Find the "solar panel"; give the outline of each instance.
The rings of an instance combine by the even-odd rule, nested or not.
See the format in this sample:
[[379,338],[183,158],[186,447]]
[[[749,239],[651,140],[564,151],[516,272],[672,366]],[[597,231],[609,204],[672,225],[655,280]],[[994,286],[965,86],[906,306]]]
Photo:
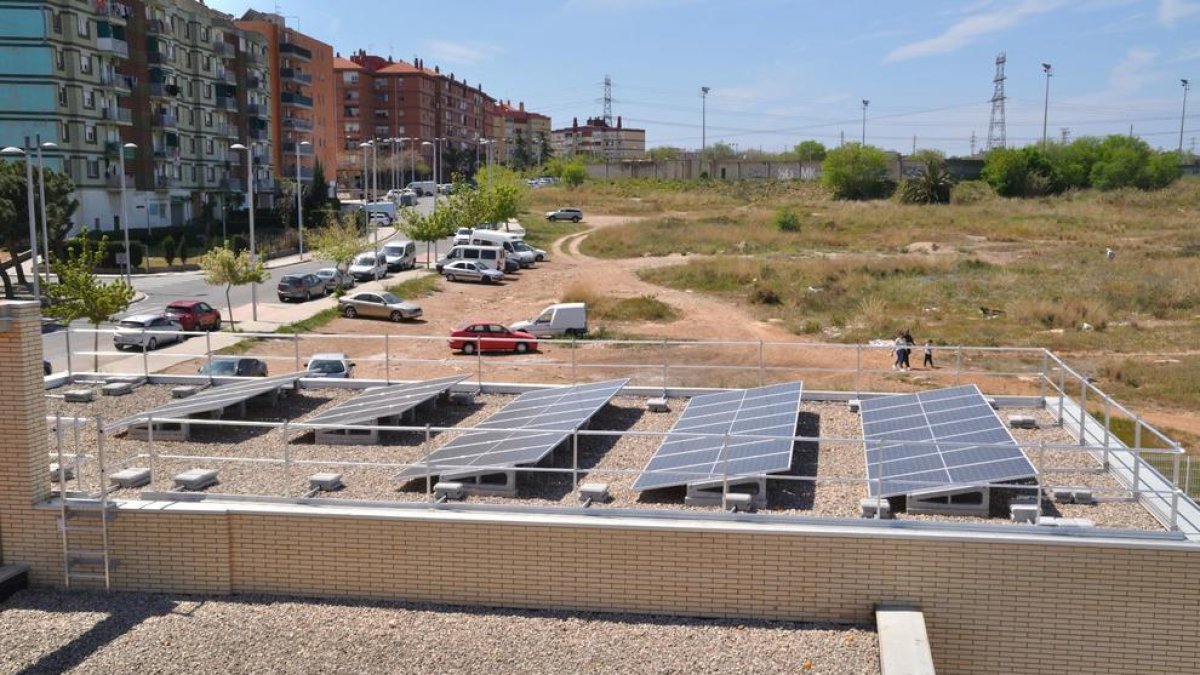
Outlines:
[[196,414],[220,410],[232,405],[239,404],[259,395],[293,384],[307,373],[294,373],[264,378],[254,378],[236,383],[212,387],[195,394],[193,396],[166,404],[153,409],[120,419],[105,426],[105,432],[117,431],[137,424],[146,423],[151,419],[182,419]]
[[889,497],[925,490],[990,484],[1033,477],[1037,471],[975,384],[925,392],[872,398],[861,401],[860,412],[864,438],[870,495]]
[[[790,469],[803,383],[795,382],[745,390],[734,390],[693,397],[680,418],[632,486],[638,491],[698,483],[731,477],[759,476]],[[738,438],[739,434],[747,434],[752,438]],[[706,436],[688,436],[689,432]]]
[[393,385],[376,388],[365,392],[354,398],[338,404],[301,423],[315,425],[358,425],[384,418],[398,416],[436,397],[469,377],[462,375],[419,382]]
[[477,425],[478,430],[460,435],[423,458],[397,475],[397,479],[404,481],[431,476],[466,473],[479,468],[503,470],[514,466],[536,464],[598,412],[629,380],[621,379],[591,384],[533,391],[520,396],[496,413]]

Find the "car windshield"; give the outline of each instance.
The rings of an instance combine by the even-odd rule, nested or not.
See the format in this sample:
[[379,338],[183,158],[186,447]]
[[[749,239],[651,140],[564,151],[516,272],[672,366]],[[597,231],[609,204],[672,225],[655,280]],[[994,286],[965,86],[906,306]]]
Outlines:
[[396,304],[402,302],[399,298],[393,294],[388,292],[384,292],[379,294],[385,304]]
[[166,313],[173,314],[187,314],[191,312],[191,308],[186,306],[172,305],[168,305],[166,308]]
[[373,266],[376,262],[376,258],[372,255],[365,255],[361,256],[355,260],[355,264],[359,265],[368,266]]
[[321,269],[316,272],[316,275],[320,277],[334,277],[337,272],[333,269]]
[[237,365],[237,360],[216,360],[209,366],[204,367],[200,372],[213,375],[236,375]]
[[327,374],[331,374],[345,372],[344,364],[338,360],[315,360],[309,363],[308,371],[313,372]]
[[526,251],[532,249],[528,245],[523,242],[519,241],[514,241],[513,244],[514,248],[519,251]]

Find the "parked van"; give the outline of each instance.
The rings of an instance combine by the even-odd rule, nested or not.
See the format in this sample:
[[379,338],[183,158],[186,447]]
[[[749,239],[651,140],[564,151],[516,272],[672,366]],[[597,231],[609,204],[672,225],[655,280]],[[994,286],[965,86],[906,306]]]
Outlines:
[[437,193],[438,187],[436,181],[414,181],[409,183],[406,187],[415,191],[421,195],[426,196],[432,196]]
[[586,305],[582,303],[558,303],[545,308],[538,317],[530,321],[522,321],[511,324],[512,330],[518,330],[527,332],[539,337],[552,338],[567,335],[584,335],[587,331]]
[[395,271],[411,269],[415,266],[415,243],[411,241],[396,241],[387,243],[381,248],[381,252],[386,258],[387,266],[389,271]]
[[512,234],[482,229],[476,229],[471,233],[469,243],[473,245],[484,246],[498,246],[504,248],[506,255],[511,256],[515,255],[516,251],[512,243],[515,238]]
[[477,261],[505,273],[505,263],[507,256],[503,248],[498,246],[462,245],[456,245],[451,248],[449,252],[436,263],[437,272],[441,272],[443,267],[448,263],[460,260]]

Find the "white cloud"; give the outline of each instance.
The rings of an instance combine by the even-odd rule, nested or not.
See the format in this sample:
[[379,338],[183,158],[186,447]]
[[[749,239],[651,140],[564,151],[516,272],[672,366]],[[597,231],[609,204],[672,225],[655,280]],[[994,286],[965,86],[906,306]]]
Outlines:
[[1200,2],[1188,0],[1160,0],[1158,12],[1158,19],[1164,25],[1168,27],[1172,27],[1179,22],[1200,12]]
[[937,54],[953,52],[969,44],[974,40],[982,36],[1007,30],[1016,26],[1026,18],[1056,10],[1064,4],[1062,0],[1024,0],[1014,6],[998,7],[989,11],[972,15],[954,24],[938,36],[896,48],[885,57],[884,62],[895,62]]
[[1110,73],[1109,82],[1110,89],[1115,93],[1132,94],[1139,93],[1148,80],[1155,77],[1151,69],[1159,55],[1157,51],[1135,47],[1129,49],[1125,57],[1113,67]]
[[473,45],[443,40],[428,40],[427,48],[433,60],[454,64],[470,65],[479,63],[498,55],[500,50],[482,45]]

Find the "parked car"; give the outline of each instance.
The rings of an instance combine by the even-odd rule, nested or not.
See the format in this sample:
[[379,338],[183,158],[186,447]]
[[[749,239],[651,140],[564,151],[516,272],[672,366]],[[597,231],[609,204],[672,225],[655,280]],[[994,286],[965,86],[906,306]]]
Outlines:
[[260,359],[247,357],[214,357],[210,364],[201,367],[198,372],[203,375],[249,377],[265,377],[269,374],[266,362]]
[[314,273],[324,282],[327,292],[331,292],[353,288],[356,284],[355,280],[348,272],[335,268],[323,268]]
[[476,351],[510,351],[521,353],[538,350],[537,338],[529,333],[513,330],[501,324],[486,322],[476,322],[463,325],[451,332],[449,343],[451,349],[467,354],[472,354]]
[[120,320],[113,336],[114,346],[119,350],[128,347],[136,347],[151,351],[162,345],[182,341],[183,337],[180,323],[164,314],[143,314],[130,316]]
[[576,335],[581,336],[587,333],[588,328],[586,307],[585,303],[557,303],[547,307],[534,319],[527,321],[520,321],[511,325],[513,329],[527,332],[541,338],[551,338],[567,335]]
[[435,191],[437,190],[437,184],[433,181],[414,181],[409,183],[406,187],[418,193],[423,196],[433,196]]
[[518,254],[527,253],[532,253],[535,262],[543,262],[546,257],[546,251],[539,248],[533,247],[521,240],[517,240],[512,243]]
[[583,215],[581,209],[570,207],[564,207],[557,210],[545,213],[547,220],[554,222],[561,220],[568,220],[577,223],[583,219]]
[[470,228],[463,227],[465,228],[459,228],[454,235],[453,244],[458,245],[462,245],[469,244],[473,230]]
[[329,292],[325,281],[315,274],[299,274],[295,275],[286,275],[280,279],[277,288],[277,294],[280,301],[285,302],[289,300],[310,300],[317,296],[325,296]]
[[415,243],[411,241],[402,240],[388,243],[381,248],[381,253],[384,255],[388,271],[397,271],[411,269],[415,267]]
[[461,260],[446,264],[442,269],[442,273],[448,281],[464,280],[469,281],[476,281],[484,283],[498,283],[502,281],[505,274],[497,270],[486,267],[482,264],[474,261]]
[[393,221],[392,217],[387,213],[380,211],[371,211],[369,215],[370,225],[378,227],[387,227],[392,225]]
[[439,195],[450,195],[453,190],[453,183],[441,183],[437,185],[437,190]]
[[355,258],[348,271],[355,280],[360,281],[378,280],[386,276],[387,272],[386,259],[382,253],[375,253],[370,252],[361,254]]
[[319,378],[344,379],[351,377],[356,364],[350,361],[345,353],[320,353],[314,355],[306,365],[306,377]]
[[194,300],[176,300],[167,305],[164,313],[169,317],[178,321],[184,330],[189,332],[206,330],[213,331],[219,330],[221,326],[221,317],[219,311],[202,301]]
[[354,318],[358,316],[390,319],[395,322],[419,318],[422,314],[422,309],[417,304],[403,300],[389,292],[360,292],[349,296],[341,297],[338,302],[339,312],[347,318]]
[[403,207],[406,206],[417,206],[420,195],[417,192],[406,188],[400,192],[398,200],[399,205]]
[[43,359],[43,368],[44,376],[50,376],[53,371],[52,365],[50,361]]
[[520,261],[515,257],[506,257],[504,260],[504,273],[507,274],[518,272],[521,267]]
[[478,261],[486,266],[503,272],[506,268],[505,261],[507,254],[502,247],[490,246],[455,245],[436,263],[437,272],[441,273],[445,265],[459,260],[472,261]]

